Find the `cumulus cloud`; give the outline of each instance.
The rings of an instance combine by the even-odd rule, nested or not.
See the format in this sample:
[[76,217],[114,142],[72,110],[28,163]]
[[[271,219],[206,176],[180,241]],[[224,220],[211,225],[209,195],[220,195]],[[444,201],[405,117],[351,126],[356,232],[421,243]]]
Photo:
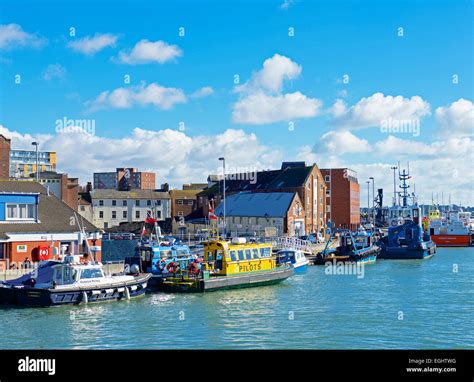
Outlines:
[[183,54],[182,50],[176,45],[172,45],[160,40],[154,42],[143,39],[138,42],[130,51],[121,51],[118,57],[118,61],[122,63],[132,65],[152,63],[158,63],[162,64],[169,61],[182,56]]
[[370,151],[370,146],[367,140],[359,138],[346,129],[341,131],[330,131],[324,134],[315,145],[314,150],[317,154],[340,155],[351,153],[364,153]]
[[21,26],[17,24],[12,23],[10,24],[6,24],[0,25],[0,49],[5,50],[9,50],[17,48],[25,47],[40,48],[47,44],[47,39],[38,35],[34,33],[29,33],[23,30]]
[[294,0],[284,0],[282,4],[281,2],[280,8],[284,10],[290,9],[289,8],[290,6],[294,4]]
[[93,36],[87,36],[83,38],[76,40],[71,41],[67,43],[67,47],[75,51],[86,55],[91,56],[104,49],[108,47],[115,47],[118,36],[110,33],[104,34],[97,33]]
[[163,110],[167,110],[171,108],[176,104],[185,103],[187,100],[185,93],[180,89],[171,87],[164,87],[156,83],[152,83],[147,86],[143,83],[137,86],[124,88],[123,87],[110,91],[104,91],[97,96],[94,100],[85,102],[85,104],[89,112],[93,112],[102,109],[116,108],[121,109],[127,109],[137,105],[141,106],[152,105]]
[[43,73],[43,79],[47,81],[49,81],[55,78],[59,79],[63,79],[65,77],[66,73],[66,69],[61,65],[57,63],[56,64],[52,64],[48,65],[48,66]]
[[262,69],[254,73],[249,81],[241,85],[235,87],[235,92],[239,94],[239,99],[233,106],[232,118],[235,123],[246,124],[266,124],[296,119],[313,117],[317,115],[322,104],[320,100],[310,98],[300,92],[286,93],[282,92],[284,82],[298,78],[302,71],[302,67],[288,58],[279,54],[275,54],[274,56],[265,60]]
[[[12,146],[17,149],[31,148],[31,141],[37,139],[40,143],[40,149],[57,151],[58,169],[67,172],[72,176],[79,177],[82,184],[92,179],[92,171],[109,171],[117,167],[117,162],[126,167],[137,167],[144,171],[157,172],[158,182],[167,182],[178,188],[185,182],[204,182],[209,174],[218,171],[221,165],[217,158],[225,155],[228,167],[250,167],[259,169],[274,168],[280,164],[282,157],[280,151],[262,145],[254,134],[249,134],[241,130],[229,129],[218,135],[204,135],[193,137],[176,130],[166,129],[154,131],[136,128],[126,136],[115,139],[78,132],[51,134],[38,137],[11,131],[0,125],[0,133],[12,139]],[[77,160],[77,152],[81,152],[81,160]]]
[[332,122],[334,126],[350,129],[359,129],[371,127],[378,127],[385,122],[393,120],[400,122],[413,121],[418,121],[423,117],[429,115],[431,112],[429,103],[418,96],[414,96],[410,98],[406,98],[402,96],[386,96],[382,93],[375,93],[371,96],[362,98],[361,100],[351,107],[347,107],[346,103],[342,100],[337,100],[331,110],[334,118]]
[[474,104],[470,101],[462,98],[446,107],[438,107],[435,112],[435,116],[440,129],[442,136],[470,136],[474,135]]
[[213,88],[209,86],[205,86],[197,90],[189,95],[190,98],[201,98],[209,96],[213,94],[214,92]]

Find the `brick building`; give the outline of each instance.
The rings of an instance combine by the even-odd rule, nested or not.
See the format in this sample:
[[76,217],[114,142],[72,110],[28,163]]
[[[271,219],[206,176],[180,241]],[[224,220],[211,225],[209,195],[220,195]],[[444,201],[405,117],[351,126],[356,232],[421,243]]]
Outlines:
[[117,168],[115,172],[97,172],[93,174],[94,185],[94,189],[111,189],[121,191],[127,191],[136,189],[149,190],[154,190],[155,188],[156,177],[155,173],[149,172],[141,172],[136,168]]
[[9,179],[10,165],[10,156],[11,144],[11,140],[0,134],[0,179]]
[[[310,233],[325,231],[326,207],[325,199],[326,191],[326,185],[322,174],[316,164],[308,166],[303,162],[283,162],[282,167],[278,170],[259,171],[251,176],[244,174],[226,174],[226,196],[242,192],[262,193],[275,192],[297,193],[302,205],[305,217],[303,226],[300,231],[302,235]],[[221,201],[223,184],[223,180],[218,178],[214,178],[212,185],[197,195],[197,209],[201,211],[203,216],[207,216],[209,201],[214,200],[216,207]]]
[[336,169],[321,169],[321,172],[324,176],[325,182],[327,186],[326,197],[326,216],[328,221],[333,221],[336,227],[353,229],[357,229],[360,224],[360,185],[358,184],[357,173],[351,169],[345,168],[338,168]]

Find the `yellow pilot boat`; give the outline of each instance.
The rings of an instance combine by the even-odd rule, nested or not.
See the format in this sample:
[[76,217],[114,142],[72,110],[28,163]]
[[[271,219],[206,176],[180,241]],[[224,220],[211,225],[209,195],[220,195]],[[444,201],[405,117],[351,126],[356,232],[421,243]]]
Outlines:
[[287,264],[277,265],[276,260],[272,255],[272,244],[264,244],[248,243],[242,238],[237,238],[229,242],[218,238],[204,243],[204,250],[202,258],[198,259],[191,263],[184,269],[180,268],[176,270],[173,277],[167,277],[161,284],[161,290],[172,292],[204,292],[223,289],[250,287],[274,284],[279,283],[294,274],[293,266]]

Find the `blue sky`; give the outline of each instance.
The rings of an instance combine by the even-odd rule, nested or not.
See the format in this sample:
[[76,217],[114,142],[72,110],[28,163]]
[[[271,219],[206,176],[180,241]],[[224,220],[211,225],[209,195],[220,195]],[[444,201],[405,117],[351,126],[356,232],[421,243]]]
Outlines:
[[[151,132],[177,130],[180,122],[185,122],[184,138],[205,146],[199,137],[210,139],[231,130],[242,131],[242,140],[257,138],[258,146],[266,150],[246,161],[236,154],[234,166],[276,167],[280,159],[304,159],[322,166],[353,166],[363,178],[375,174],[383,186],[391,176],[386,167],[400,160],[414,162],[413,169],[420,174],[418,189],[424,190],[425,200],[432,191],[450,193],[460,198],[473,179],[454,176],[453,184],[441,187],[424,175],[434,159],[443,160],[436,178],[451,170],[463,174],[466,157],[472,155],[471,126],[473,91],[473,9],[470,1],[293,1],[285,8],[282,1],[237,2],[147,1],[67,1],[3,1],[2,5],[0,25],[14,24],[38,40],[23,43],[7,42],[0,48],[1,82],[0,124],[10,132],[18,132],[27,141],[26,135],[45,135],[45,148],[56,150],[64,171],[87,178],[86,169],[75,165],[68,152],[49,146],[63,143],[55,134],[55,121],[64,117],[94,119],[97,136],[120,146],[136,127]],[[300,92],[308,100],[318,100],[299,111],[292,110],[301,102],[275,107],[285,109],[287,117],[274,117],[275,108],[265,123],[239,122],[232,118],[237,103],[252,94],[262,92],[271,97]],[[103,92],[124,87],[139,92],[151,84],[180,90],[186,99],[164,110],[147,101],[122,108],[108,104],[90,112],[90,104]],[[271,91],[265,89],[237,91],[233,75],[240,75],[240,85],[258,83],[251,80],[275,54],[285,58],[293,73],[283,71],[280,89]],[[119,62],[120,51],[127,54],[143,39],[176,47],[182,53],[164,62],[150,61],[138,64]],[[141,168],[157,166],[163,182],[169,178],[177,184],[197,171],[186,172],[181,167],[203,161],[203,155],[191,152],[182,158],[185,163],[158,162],[130,153],[136,160],[125,163]],[[372,109],[383,119],[413,117],[420,120],[420,134],[388,134],[373,122]],[[97,34],[114,35],[115,43],[91,55],[75,51],[67,44]],[[45,80],[45,72],[50,64],[60,67],[62,73]],[[346,105],[342,116],[335,114],[332,107],[338,99]],[[191,94],[204,87],[212,87],[212,94],[195,98]],[[372,106],[361,111],[351,110],[365,97]],[[389,106],[398,95],[403,99],[398,112]],[[350,133],[344,143],[334,133],[342,130]],[[453,150],[440,153],[446,139]],[[246,112],[260,112],[259,107],[248,109],[249,103],[244,103]],[[213,164],[207,168],[199,167],[199,174],[215,169]],[[91,158],[87,167],[104,165]],[[131,84],[123,84],[125,74],[131,75]],[[14,82],[15,74],[21,74],[21,85]],[[349,84],[340,83],[345,74],[349,75]],[[69,36],[70,27],[76,28],[76,37]],[[185,37],[178,36],[180,26],[185,28]],[[347,148],[350,139],[359,149]],[[474,202],[470,192],[464,203]],[[287,129],[290,121],[294,123],[294,132]],[[294,28],[294,36],[288,36],[289,27]],[[275,59],[274,69],[283,63]],[[411,97],[420,97],[425,106]],[[406,148],[397,154],[396,146]],[[264,152],[277,154],[268,158]],[[181,150],[172,143],[169,148]],[[388,108],[383,112],[380,102]],[[453,74],[459,77],[453,84]],[[380,92],[380,97],[369,98]]]

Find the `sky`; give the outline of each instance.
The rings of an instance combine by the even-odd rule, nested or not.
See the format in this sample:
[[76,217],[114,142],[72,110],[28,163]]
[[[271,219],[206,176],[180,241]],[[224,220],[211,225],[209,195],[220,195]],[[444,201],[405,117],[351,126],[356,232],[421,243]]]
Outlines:
[[410,166],[412,182],[421,203],[440,201],[474,205],[472,164],[474,160],[473,3],[469,1],[303,1],[292,0],[244,1],[44,1],[0,0],[0,133],[11,138],[13,148],[31,148],[32,140],[39,140],[40,149],[58,152],[58,170],[79,178],[82,185],[91,180],[93,171],[112,171],[117,167],[133,167],[157,173],[157,184],[167,182],[178,188],[186,182],[205,182],[208,174],[220,171],[219,156],[225,156],[229,173],[279,168],[282,161],[301,160],[322,168],[348,167],[358,172],[362,207],[367,203],[366,180],[374,176],[376,188],[384,188],[387,200],[392,196],[393,165]]

